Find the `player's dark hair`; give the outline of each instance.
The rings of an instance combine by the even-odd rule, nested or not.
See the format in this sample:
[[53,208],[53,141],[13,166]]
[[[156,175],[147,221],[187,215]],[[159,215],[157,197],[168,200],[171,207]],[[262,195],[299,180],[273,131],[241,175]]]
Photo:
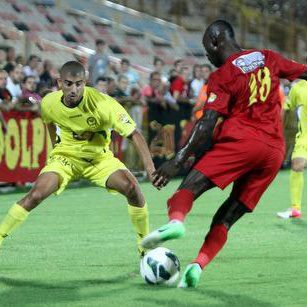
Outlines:
[[214,33],[218,28],[218,30],[223,32],[227,34],[230,38],[234,39],[235,35],[234,29],[233,29],[232,25],[228,22],[224,20],[220,19],[219,19],[210,24],[206,31],[210,32],[208,33]]
[[79,62],[75,61],[68,61],[70,62],[66,62],[61,68],[60,71],[60,75],[61,77],[67,74],[68,73],[72,75],[73,76],[75,76],[81,73],[81,74],[85,75],[85,69],[83,65]]

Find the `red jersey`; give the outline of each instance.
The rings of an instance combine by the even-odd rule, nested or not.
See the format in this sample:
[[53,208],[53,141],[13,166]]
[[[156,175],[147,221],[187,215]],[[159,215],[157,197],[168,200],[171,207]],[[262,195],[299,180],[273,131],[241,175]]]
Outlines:
[[283,57],[279,54],[270,50],[246,50],[230,56],[223,65],[210,75],[208,83],[208,97],[203,110],[215,110],[223,116],[224,120],[217,130],[215,136],[215,141],[221,141],[224,139],[256,139],[275,147],[282,148],[284,143],[281,116],[281,101],[279,93],[279,78],[284,78],[292,81],[307,71],[307,66],[287,59]]

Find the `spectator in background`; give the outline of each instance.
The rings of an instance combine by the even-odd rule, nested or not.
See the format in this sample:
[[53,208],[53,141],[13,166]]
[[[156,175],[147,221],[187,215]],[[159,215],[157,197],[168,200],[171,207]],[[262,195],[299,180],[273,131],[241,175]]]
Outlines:
[[203,64],[202,67],[202,77],[204,81],[204,84],[207,84],[208,82],[209,77],[212,72],[212,68],[210,64]]
[[22,83],[22,95],[15,107],[16,109],[20,111],[24,111],[39,112],[39,103],[41,102],[41,98],[39,94],[36,93],[37,84],[34,76],[25,76]]
[[0,50],[0,69],[3,69],[7,63],[6,60],[7,55],[6,54],[5,50],[1,49]]
[[102,93],[107,94],[108,86],[108,78],[103,76],[97,79],[95,83],[95,87],[98,91]]
[[178,74],[177,73],[175,69],[176,68],[171,68],[169,72],[169,84],[170,84],[176,79]]
[[175,61],[173,65],[175,70],[178,76],[180,74],[182,67],[183,69],[184,63],[183,59],[178,59],[176,60]]
[[191,94],[192,98],[194,98],[198,97],[200,91],[204,83],[203,75],[202,70],[202,66],[199,64],[195,64],[193,67],[193,78],[190,85],[191,89]]
[[128,94],[129,84],[129,80],[127,76],[122,74],[118,76],[117,87],[115,91],[114,92],[114,96],[118,102],[120,102],[125,108],[129,107],[130,98]]
[[139,75],[135,70],[131,69],[130,62],[128,59],[124,58],[121,61],[119,71],[118,73],[127,77],[129,81],[129,85],[128,90],[129,91],[133,88],[141,88],[140,76]]
[[89,79],[91,84],[94,85],[97,79],[102,76],[107,75],[110,65],[109,54],[108,56],[107,50],[107,46],[104,40],[100,39],[96,39],[96,50],[95,54],[91,55],[88,62],[89,72]]
[[108,77],[107,93],[109,96],[114,97],[115,97],[117,86],[115,79],[111,77]]
[[55,80],[55,76],[53,64],[49,60],[45,60],[43,64],[43,70],[39,77],[40,79],[39,87],[42,88],[40,87],[52,88],[50,87],[54,86]]
[[189,93],[189,76],[190,72],[188,66],[183,66],[185,67],[182,67],[179,73],[179,74],[171,84],[170,87],[170,91],[175,100],[179,103],[188,103],[190,102]]
[[40,58],[38,56],[34,55],[30,55],[29,59],[28,60],[28,65],[26,66],[24,66],[23,70],[24,76],[30,76],[34,77],[36,82],[38,83],[40,79],[39,73],[38,70],[39,62],[41,62]]
[[7,52],[7,63],[15,65],[16,63],[16,57],[15,48],[13,47],[8,47]]
[[36,92],[37,86],[37,84],[34,76],[26,76],[23,81],[22,84],[22,94],[21,99],[25,99],[31,102],[31,103],[35,102],[36,103],[40,103],[41,99],[40,95]]
[[158,57],[154,57],[153,65],[154,67],[154,71],[159,72],[161,76],[161,80],[164,84],[168,83],[168,78],[166,74],[164,74],[163,69],[165,65],[165,63],[162,59]]
[[152,72],[149,79],[150,83],[144,87],[143,88],[141,92],[142,97],[146,100],[145,101],[148,105],[151,104],[159,105],[162,109],[166,109],[166,103],[163,97],[163,95],[161,91],[161,74],[158,72]]
[[197,120],[202,117],[203,112],[203,108],[205,103],[207,99],[207,83],[210,75],[212,71],[212,67],[208,64],[204,64],[202,67],[202,71],[203,85],[199,93],[194,107],[192,113],[193,111],[193,120]]
[[15,65],[10,63],[6,65],[6,70],[8,74],[7,83],[6,87],[12,95],[13,99],[12,100],[14,104],[22,95],[21,83],[23,76],[22,65],[19,64]]
[[26,64],[26,60],[24,56],[22,55],[18,55],[16,58],[16,64],[22,64],[20,65],[25,66]]
[[8,75],[6,71],[4,70],[0,70],[0,110],[3,111],[8,111],[12,109],[13,107],[12,100],[12,96],[8,89],[6,88]]

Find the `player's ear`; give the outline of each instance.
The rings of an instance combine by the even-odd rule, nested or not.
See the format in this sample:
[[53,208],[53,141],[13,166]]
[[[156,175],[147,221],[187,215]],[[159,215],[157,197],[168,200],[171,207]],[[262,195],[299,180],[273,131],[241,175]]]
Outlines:
[[216,35],[212,35],[211,38],[211,45],[212,49],[216,50],[218,46],[218,40]]

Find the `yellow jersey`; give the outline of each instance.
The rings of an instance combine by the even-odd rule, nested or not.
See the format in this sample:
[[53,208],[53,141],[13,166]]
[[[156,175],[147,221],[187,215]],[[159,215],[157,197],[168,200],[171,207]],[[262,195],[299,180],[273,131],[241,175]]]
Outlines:
[[95,89],[90,87],[85,87],[83,97],[80,103],[75,107],[67,107],[63,102],[63,93],[61,90],[53,92],[45,96],[41,103],[41,114],[43,121],[47,124],[52,123],[56,125],[57,129],[57,142],[51,154],[57,154],[71,156],[78,158],[93,159],[106,155],[112,154],[109,148],[111,137],[111,131],[114,130],[124,137],[128,136],[136,129],[136,125],[124,108],[115,100],[109,96],[101,93]]
[[298,132],[296,137],[299,138],[303,138],[301,137],[307,138],[307,81],[305,80],[301,80],[294,84],[289,93],[289,95],[286,102],[285,109],[288,110],[297,110],[298,120]]

